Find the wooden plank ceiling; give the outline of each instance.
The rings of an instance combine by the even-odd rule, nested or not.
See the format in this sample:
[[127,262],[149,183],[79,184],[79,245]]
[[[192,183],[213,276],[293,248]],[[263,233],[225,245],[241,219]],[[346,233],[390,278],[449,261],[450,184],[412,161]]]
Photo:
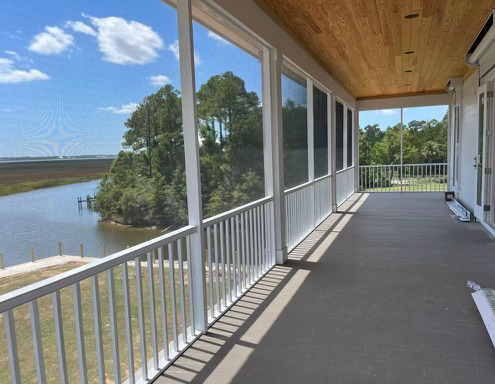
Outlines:
[[[263,9],[284,28],[290,30],[321,64],[358,99],[424,93],[442,93],[449,78],[465,75],[470,69],[465,63],[465,55],[495,5],[495,0],[255,0]],[[413,19],[405,17],[417,13]]]

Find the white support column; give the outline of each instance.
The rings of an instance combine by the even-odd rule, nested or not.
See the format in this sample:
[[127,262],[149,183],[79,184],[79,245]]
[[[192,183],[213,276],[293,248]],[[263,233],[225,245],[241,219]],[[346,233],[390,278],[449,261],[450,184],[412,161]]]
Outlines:
[[333,175],[332,164],[336,163],[332,160],[333,152],[333,147],[332,147],[334,140],[332,137],[332,124],[334,113],[332,105],[332,94],[329,92],[326,93],[327,97],[327,139],[328,137],[327,144],[327,173]]
[[267,196],[273,196],[274,202],[272,229],[275,254],[275,259],[277,264],[284,264],[287,260],[286,224],[285,193],[283,151],[282,111],[281,68],[281,62],[275,49],[263,49],[262,69],[263,79],[263,115],[264,137],[264,156],[265,192]]
[[315,194],[314,181],[315,177],[314,160],[314,118],[313,95],[313,82],[311,78],[307,78],[307,126],[308,158],[308,181],[313,184],[312,189],[312,193],[310,213],[311,217],[311,221],[313,224],[313,228],[315,225]]
[[182,0],[177,2],[180,70],[182,101],[182,111],[186,174],[187,198],[189,224],[197,227],[197,231],[191,235],[191,257],[192,279],[191,278],[195,326],[196,331],[204,333],[207,325],[206,302],[204,263],[203,228],[201,185],[196,102],[193,36],[192,29],[192,17],[191,0]]
[[344,103],[343,112],[343,169],[345,169],[348,167],[347,160],[347,139],[348,141],[347,132],[347,107]]
[[400,125],[400,181],[401,191],[402,193],[403,187],[403,108],[400,108],[400,118],[401,116]]
[[336,100],[334,94],[329,93],[328,96],[329,125],[329,152],[329,169],[331,173],[332,177],[331,187],[332,207],[332,212],[337,212],[337,195],[336,182],[337,178],[336,169]]
[[360,171],[359,167],[360,149],[359,145],[360,143],[359,115],[358,111],[353,111],[353,115],[354,123],[353,128],[354,132],[353,139],[354,137],[353,148],[354,170],[354,191],[357,192],[359,191],[359,181]]

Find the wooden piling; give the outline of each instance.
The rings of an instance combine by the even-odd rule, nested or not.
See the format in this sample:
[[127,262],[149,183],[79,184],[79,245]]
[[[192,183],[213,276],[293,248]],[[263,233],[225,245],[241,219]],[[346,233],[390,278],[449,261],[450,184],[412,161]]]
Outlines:
[[33,262],[35,261],[34,254],[34,246],[30,246],[30,250],[31,260]]
[[102,256],[105,257],[106,257],[106,246],[107,245],[103,244],[102,249]]
[[58,252],[59,256],[62,256],[62,242],[59,241],[58,244]]
[[83,244],[81,241],[80,246],[80,257],[83,258],[84,258],[84,253]]
[[0,253],[0,267],[1,269],[5,269],[4,262],[4,258],[3,253]]

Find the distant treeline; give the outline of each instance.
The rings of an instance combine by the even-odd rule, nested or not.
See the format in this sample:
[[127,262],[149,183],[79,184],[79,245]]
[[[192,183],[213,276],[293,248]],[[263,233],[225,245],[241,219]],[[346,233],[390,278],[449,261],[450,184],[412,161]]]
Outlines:
[[[403,127],[403,164],[410,164],[435,163],[443,163],[447,162],[447,144],[448,116],[446,113],[444,117],[440,122],[434,119],[429,121],[411,121],[408,125]],[[400,122],[397,125],[381,130],[378,124],[368,125],[360,130],[360,165],[377,165],[400,164]]]

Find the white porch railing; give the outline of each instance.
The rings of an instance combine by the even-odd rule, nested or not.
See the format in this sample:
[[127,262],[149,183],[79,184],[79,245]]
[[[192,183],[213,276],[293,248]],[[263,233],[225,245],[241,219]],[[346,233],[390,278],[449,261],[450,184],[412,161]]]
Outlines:
[[447,190],[447,180],[448,176],[447,163],[437,163],[433,164],[416,164],[396,165],[372,165],[359,167],[359,191],[364,192],[439,192]]
[[287,246],[289,251],[293,249],[331,213],[332,209],[332,200],[331,191],[332,175],[327,175],[310,182],[300,185],[285,191],[286,215],[286,228]]
[[[11,378],[14,384],[21,383],[21,367],[35,368],[39,383],[46,383],[45,351],[42,346],[41,326],[53,321],[58,367],[58,375],[61,383],[67,383],[70,376],[66,357],[64,329],[69,315],[75,331],[79,376],[84,383],[97,377],[100,383],[105,383],[109,376],[117,383],[146,383],[152,381],[178,357],[199,335],[195,328],[195,301],[201,300],[209,314],[208,326],[222,314],[274,265],[273,222],[273,197],[262,199],[225,213],[205,220],[202,225],[205,237],[205,262],[203,266],[206,279],[206,298],[194,297],[193,284],[204,282],[194,280],[192,257],[190,238],[199,228],[188,226],[56,276],[0,296],[0,310],[4,320]],[[25,328],[16,330],[14,313],[27,303],[29,309],[35,358],[18,355],[17,332],[26,332]],[[89,299],[93,314],[95,355],[87,356],[88,347],[85,341],[83,310]],[[113,372],[108,376],[104,348],[109,344],[103,340],[110,340]],[[46,308],[48,303],[50,295],[53,318],[40,317],[38,302]],[[87,357],[97,362],[97,372],[88,372]],[[121,361],[119,342],[125,346],[126,361]],[[68,287],[72,290],[72,301],[60,292]],[[108,306],[99,298],[102,291],[107,292]],[[135,355],[135,342],[139,343],[139,354]],[[109,328],[102,322],[102,318],[109,319]],[[124,322],[119,329],[116,318]],[[107,279],[100,279],[103,272]],[[67,304],[73,308],[67,312]]]
[[342,170],[336,172],[336,202],[339,207],[346,199],[351,196],[354,192],[354,165],[352,167]]
[[206,247],[205,267],[207,280],[208,323],[210,324],[223,313],[271,268],[275,264],[272,226],[273,198],[265,198],[245,206],[205,220],[204,227],[204,232]]
[[[63,309],[61,295],[61,290],[71,286],[73,301],[73,318],[77,347],[78,369],[82,382],[87,382],[88,376],[82,302],[91,294],[96,349],[97,373],[99,382],[106,382],[104,347],[103,340],[109,331],[112,346],[113,376],[115,382],[123,382],[121,367],[128,372],[127,380],[131,383],[136,383],[136,374],[143,383],[151,380],[175,358],[197,337],[194,327],[194,311],[186,309],[189,305],[192,309],[190,275],[191,270],[189,236],[196,231],[196,227],[189,226],[114,254],[83,266],[0,296],[0,311],[4,317],[11,378],[13,384],[21,382],[14,313],[21,305],[28,304],[34,348],[34,362],[39,383],[46,383],[45,354],[43,350],[38,300],[45,300],[47,295],[51,296],[58,363],[59,381],[67,384],[69,375],[67,365],[62,317]],[[106,274],[108,306],[102,305],[100,298],[102,284],[99,280],[102,273]],[[127,361],[121,363],[118,332],[125,332],[125,338]],[[118,329],[116,298],[118,292],[119,307],[123,307],[124,328]],[[109,309],[109,329],[102,325],[102,306]],[[134,355],[134,336],[139,333],[139,355]],[[151,331],[151,354],[147,347],[147,326]],[[121,275],[122,287],[116,287],[115,273]],[[139,362],[140,369],[135,369],[135,356]],[[159,300],[156,300],[155,290],[159,290]],[[130,289],[132,279],[136,289]]]

